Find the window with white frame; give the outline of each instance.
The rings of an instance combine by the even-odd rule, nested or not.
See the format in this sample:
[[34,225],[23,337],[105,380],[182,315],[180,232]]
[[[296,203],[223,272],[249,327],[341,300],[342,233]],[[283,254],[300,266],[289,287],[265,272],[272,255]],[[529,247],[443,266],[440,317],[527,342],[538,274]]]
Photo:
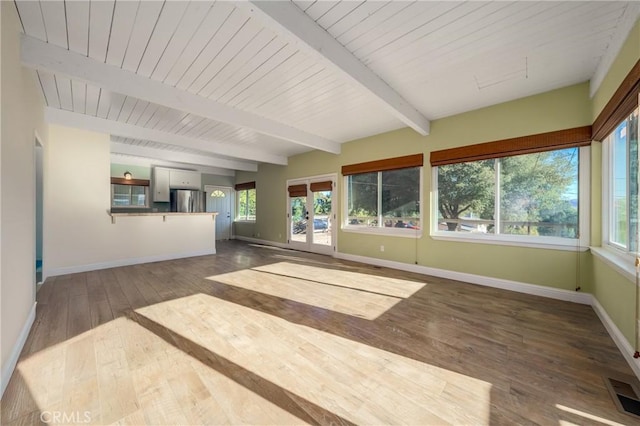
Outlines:
[[[374,232],[378,233],[416,235],[421,228],[421,210],[422,154],[415,156],[401,157],[369,163],[364,163],[343,167],[343,174],[345,178],[345,209],[343,229],[358,232]],[[385,170],[374,170],[379,167]]]
[[111,184],[111,204],[112,208],[145,208],[149,206],[149,199],[148,192],[149,186],[140,185],[118,184]]
[[638,251],[638,109],[637,109],[617,126],[613,132],[605,139],[604,146],[605,151],[603,173],[605,193],[605,205],[603,209],[605,219],[604,226],[604,234],[605,244],[623,253],[634,253]]
[[236,221],[256,221],[256,186],[255,182],[248,182],[246,183],[238,184],[235,186],[236,194]]
[[588,241],[585,236],[588,224],[582,217],[587,208],[589,147],[574,147],[492,158],[466,162],[457,162],[434,167],[432,177],[434,200],[432,235],[447,238],[462,238],[484,241],[504,241],[517,244],[543,244],[571,246],[586,245]]

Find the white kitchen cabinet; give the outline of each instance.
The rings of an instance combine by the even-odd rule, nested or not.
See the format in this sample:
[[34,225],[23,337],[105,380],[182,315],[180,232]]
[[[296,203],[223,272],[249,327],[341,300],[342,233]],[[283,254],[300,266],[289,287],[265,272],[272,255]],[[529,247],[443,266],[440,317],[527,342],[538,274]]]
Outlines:
[[170,169],[170,173],[169,184],[170,188],[175,189],[188,189],[201,190],[201,174],[198,172],[183,170]]
[[170,202],[170,169],[168,169],[157,167],[153,167],[152,179],[153,196],[152,198],[154,202]]

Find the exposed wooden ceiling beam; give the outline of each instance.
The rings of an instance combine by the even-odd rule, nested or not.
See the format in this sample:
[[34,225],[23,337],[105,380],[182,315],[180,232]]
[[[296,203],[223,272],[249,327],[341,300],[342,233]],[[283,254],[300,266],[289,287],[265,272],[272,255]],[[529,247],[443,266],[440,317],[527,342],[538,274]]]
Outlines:
[[[190,169],[209,174],[223,176],[235,176],[235,171],[233,170],[217,167],[206,166],[190,163],[183,163],[175,161],[170,161],[153,158],[129,155],[111,152],[111,163],[126,165],[141,166],[150,167],[155,166],[180,169]],[[112,141],[113,144],[118,142]]]
[[42,41],[22,34],[21,45],[21,59],[24,66],[59,74],[115,92],[225,123],[251,129],[255,131],[315,149],[337,154],[341,152],[339,143],[255,114],[237,109],[226,105],[150,79],[108,64],[103,63],[57,46]]
[[[254,149],[232,146],[234,145],[207,141],[129,124],[59,109],[49,107],[45,109],[45,118],[48,122],[95,131],[128,138],[148,140],[212,153],[219,156],[237,158],[233,163],[244,166],[252,164],[246,160],[282,165],[286,165],[288,161],[286,157],[261,152]],[[237,169],[246,170],[241,168]]]
[[257,164],[247,163],[238,164],[239,162],[231,160],[219,159],[201,155],[180,152],[170,151],[159,148],[154,148],[122,143],[111,142],[111,153],[126,155],[169,161],[214,167],[247,171],[257,171]]
[[300,47],[303,52],[314,56],[318,60],[335,70],[345,77],[352,83],[364,89],[376,98],[399,119],[419,133],[425,135],[429,134],[430,126],[429,120],[424,116],[389,85],[328,33],[303,11],[291,1],[275,1],[253,0],[249,2],[237,1],[236,5],[243,8],[263,22],[268,27],[283,35]]

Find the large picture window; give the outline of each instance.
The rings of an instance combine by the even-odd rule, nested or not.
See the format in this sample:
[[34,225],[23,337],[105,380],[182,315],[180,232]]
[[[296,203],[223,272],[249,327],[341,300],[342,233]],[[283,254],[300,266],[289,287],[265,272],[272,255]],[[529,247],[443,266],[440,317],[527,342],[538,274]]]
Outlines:
[[[387,160],[390,162],[363,163],[354,169],[361,169],[363,173],[354,173],[349,170],[343,170],[343,174],[350,173],[345,176],[346,208],[343,229],[366,232],[377,232],[415,235],[421,227],[421,192],[422,155],[410,161],[401,162],[400,159],[410,158],[404,157]],[[368,171],[375,168],[386,169]],[[410,167],[416,164],[421,166]]]
[[476,241],[538,246],[561,246],[579,248],[588,244],[588,189],[590,128],[576,128],[567,130],[432,152],[433,174],[432,178],[433,192],[432,235],[436,238],[455,238]]
[[462,233],[476,233],[577,238],[579,205],[578,195],[579,161],[579,147],[560,150],[522,155],[497,159],[438,166],[438,230]]
[[617,126],[611,134],[605,139],[606,162],[604,169],[606,196],[608,200],[605,212],[605,239],[608,244],[618,250],[625,252],[633,253],[638,251],[638,109]]

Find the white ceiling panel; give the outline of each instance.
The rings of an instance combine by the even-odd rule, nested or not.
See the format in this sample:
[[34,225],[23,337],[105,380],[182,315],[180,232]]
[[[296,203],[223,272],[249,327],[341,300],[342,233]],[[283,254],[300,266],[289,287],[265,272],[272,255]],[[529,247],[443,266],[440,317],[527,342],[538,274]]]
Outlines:
[[17,2],[16,6],[21,22],[23,30],[25,33],[44,41],[47,41],[47,36],[42,13],[41,6],[39,1],[26,1],[22,2]]
[[91,2],[75,2],[66,2],[65,7],[69,45],[69,49],[88,56],[89,42],[89,34],[90,12]]
[[62,76],[55,76],[55,80],[59,98],[60,104],[61,109],[72,111],[73,109],[73,102],[72,83],[70,79]]
[[108,120],[117,121],[120,116],[124,103],[126,99],[126,95],[118,93],[111,92],[110,97],[110,105],[109,110],[106,117]]
[[60,108],[60,102],[56,83],[55,78],[53,74],[42,71],[38,71],[37,73],[41,86],[47,106],[56,108]]
[[167,3],[163,2],[150,1],[141,1],[138,7],[136,17],[127,46],[126,51],[122,65],[122,68],[131,71],[137,71],[143,56],[153,34],[161,12]]
[[146,46],[138,65],[135,70],[140,75],[150,76],[175,34],[176,29],[182,20],[189,5],[189,2],[174,2],[165,2]]
[[216,2],[209,11],[206,17],[197,30],[182,49],[178,58],[172,66],[169,72],[163,80],[167,85],[175,86],[186,77],[192,81],[207,64],[214,59],[214,55],[224,46],[218,44],[217,34],[225,28],[234,27],[238,20],[247,20],[247,18],[238,14],[232,4],[224,2]]
[[120,67],[122,67],[136,19],[140,3],[136,1],[117,1],[114,8],[110,34],[107,50],[106,63]]
[[[101,62],[106,62],[107,50],[109,43],[113,13],[115,5],[115,0],[100,0],[88,2],[90,6],[89,15],[89,57],[97,60]],[[73,25],[82,25],[74,23]]]
[[[160,81],[164,80],[191,39],[203,22],[209,15],[209,10],[213,7],[213,2],[203,2],[181,3],[187,6],[176,27],[172,31],[170,23],[160,22],[162,28],[155,32],[150,44],[150,47],[145,54],[138,70],[138,74],[156,79]],[[160,57],[156,54],[161,50]],[[164,17],[166,12],[162,12]]]
[[[382,96],[378,85],[363,81],[373,77],[427,121],[593,79],[594,91],[640,13],[639,3],[616,1],[489,2],[435,1],[329,1],[297,0],[263,8],[259,3],[213,1],[15,0],[24,34],[39,41],[33,49],[59,47],[50,51],[53,58],[73,51],[81,69],[63,68],[49,62],[23,58],[24,65],[34,67],[48,107],[91,117],[95,126],[113,122],[114,129],[126,129],[134,135],[157,135],[162,141],[132,138],[117,143],[145,146],[150,150],[178,152],[181,146],[167,147],[168,134],[187,142],[180,152],[188,158],[203,141],[228,147],[230,152],[258,152],[257,157],[283,164],[282,158],[313,149],[337,152],[340,143],[406,126],[402,111]],[[297,16],[312,32],[295,32],[295,22],[268,14],[269,7]],[[118,90],[121,80],[133,76],[126,90]],[[343,60],[336,61],[329,50],[337,47]],[[362,73],[355,73],[346,64],[354,64]]]
[[61,47],[68,48],[67,22],[66,15],[66,6],[64,1],[54,0],[49,1],[41,1],[40,6],[43,18],[48,42]]
[[73,101],[73,111],[84,114],[86,113],[86,84],[78,81],[71,81],[71,86]]
[[85,114],[92,116],[96,116],[97,114],[98,105],[100,94],[100,88],[90,85],[86,85],[86,89],[85,96],[86,94]]

